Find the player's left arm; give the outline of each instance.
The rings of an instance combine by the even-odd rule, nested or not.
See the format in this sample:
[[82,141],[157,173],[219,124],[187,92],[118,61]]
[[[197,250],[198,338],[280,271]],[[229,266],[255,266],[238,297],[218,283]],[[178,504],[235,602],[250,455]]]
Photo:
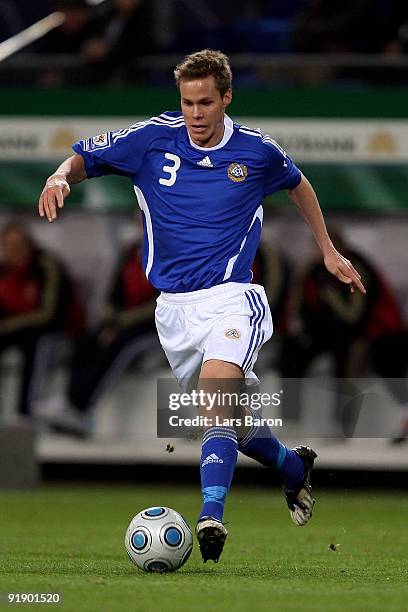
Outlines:
[[361,281],[361,277],[350,261],[338,252],[334,246],[327,231],[322,212],[315,191],[306,177],[302,174],[301,181],[296,187],[289,191],[289,196],[309,226],[322,253],[326,269],[343,282],[350,285],[351,293],[357,289],[364,294],[366,293],[365,287]]

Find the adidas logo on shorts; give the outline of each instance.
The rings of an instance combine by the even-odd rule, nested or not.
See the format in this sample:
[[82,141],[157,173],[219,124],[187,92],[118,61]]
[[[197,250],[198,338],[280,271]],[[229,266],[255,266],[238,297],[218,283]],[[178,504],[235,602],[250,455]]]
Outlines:
[[207,464],[214,463],[218,463],[222,464],[223,463],[223,459],[219,458],[215,453],[212,453],[212,454],[206,457],[201,466],[202,467],[206,466]]

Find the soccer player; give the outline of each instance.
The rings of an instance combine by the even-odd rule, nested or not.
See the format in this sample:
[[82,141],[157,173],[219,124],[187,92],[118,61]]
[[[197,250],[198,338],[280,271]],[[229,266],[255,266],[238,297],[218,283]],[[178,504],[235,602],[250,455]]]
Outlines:
[[[200,367],[199,388],[211,389],[218,380],[222,389],[229,389],[243,380],[258,382],[253,370],[259,349],[272,336],[272,319],[263,287],[251,283],[251,267],[260,238],[263,215],[262,202],[264,196],[285,189],[309,225],[321,250],[327,269],[354,290],[365,291],[357,271],[334,247],[329,237],[314,190],[290,158],[272,138],[246,126],[234,124],[225,112],[232,99],[232,75],[228,58],[220,52],[207,49],[187,56],[175,69],[175,79],[181,95],[181,112],[167,112],[124,129],[79,141],[73,147],[75,154],[64,162],[47,180],[39,201],[39,214],[53,222],[70,191],[70,185],[86,179],[112,173],[130,177],[143,215],[144,230],[143,263],[147,277],[161,293],[157,301],[156,324],[160,340],[176,378],[183,384]],[[237,432],[234,427],[212,425],[204,431],[200,465],[203,502],[196,529],[203,560],[211,559],[218,562],[228,532],[222,522],[225,500],[234,472],[238,450],[279,472],[292,520],[302,526],[312,517],[313,501],[310,479],[316,453],[308,447],[286,448],[266,426],[254,426]],[[224,414],[222,406],[214,406],[215,413]]]

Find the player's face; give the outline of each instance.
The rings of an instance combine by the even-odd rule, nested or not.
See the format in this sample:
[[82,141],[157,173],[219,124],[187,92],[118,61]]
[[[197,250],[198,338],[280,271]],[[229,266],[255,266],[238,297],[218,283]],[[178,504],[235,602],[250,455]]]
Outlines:
[[213,76],[209,76],[204,78],[190,81],[181,81],[180,85],[181,101],[181,107],[187,129],[193,142],[198,145],[204,147],[211,147],[217,145],[222,139],[224,132],[224,115],[226,107],[230,104],[232,97],[232,93],[230,90],[222,97],[216,86],[215,80]]

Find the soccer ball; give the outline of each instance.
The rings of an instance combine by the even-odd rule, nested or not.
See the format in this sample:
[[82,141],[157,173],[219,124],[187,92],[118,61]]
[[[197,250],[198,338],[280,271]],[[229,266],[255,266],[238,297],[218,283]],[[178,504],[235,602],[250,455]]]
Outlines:
[[125,547],[132,562],[139,568],[147,572],[170,572],[178,569],[187,562],[192,550],[193,540],[191,529],[181,514],[170,508],[164,507],[151,507],[142,511],[131,520],[125,536]]

